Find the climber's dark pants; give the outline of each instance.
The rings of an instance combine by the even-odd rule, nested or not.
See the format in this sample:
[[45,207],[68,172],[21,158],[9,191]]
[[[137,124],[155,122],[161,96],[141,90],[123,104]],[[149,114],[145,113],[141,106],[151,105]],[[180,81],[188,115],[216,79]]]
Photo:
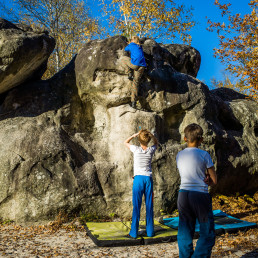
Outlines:
[[[206,258],[211,256],[211,250],[215,243],[215,239],[214,220],[212,210],[212,205],[211,196],[207,193],[192,191],[181,190],[180,189],[178,199],[179,223],[177,240],[178,238],[179,254],[179,258]],[[193,252],[193,245],[192,241],[194,236],[196,219],[200,222],[200,236],[197,242],[195,250]]]
[[140,80],[144,71],[145,67],[134,65],[131,62],[131,58],[127,56],[123,56],[122,58],[122,62],[121,63],[125,71],[125,73],[129,74],[131,68],[134,72],[133,79],[131,86],[131,102],[135,102],[137,97],[138,97],[138,89],[140,82]]

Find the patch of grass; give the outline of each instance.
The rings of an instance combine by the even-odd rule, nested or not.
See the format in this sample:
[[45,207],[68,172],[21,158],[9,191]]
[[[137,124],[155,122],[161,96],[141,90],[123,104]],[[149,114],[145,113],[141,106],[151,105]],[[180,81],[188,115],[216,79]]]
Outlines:
[[109,216],[111,219],[118,218],[118,215],[115,213],[110,213]]
[[6,219],[0,218],[0,225],[8,225],[14,223],[14,221],[10,219]]

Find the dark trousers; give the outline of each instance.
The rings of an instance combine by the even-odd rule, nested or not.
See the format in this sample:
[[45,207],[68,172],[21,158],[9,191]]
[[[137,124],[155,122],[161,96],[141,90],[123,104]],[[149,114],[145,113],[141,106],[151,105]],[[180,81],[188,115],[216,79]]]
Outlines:
[[126,73],[129,73],[131,68],[132,70],[133,68],[134,76],[131,86],[131,101],[134,102],[137,100],[138,94],[138,90],[140,82],[140,80],[144,72],[144,70],[145,68],[140,66],[134,65],[131,62],[131,58],[126,56],[123,56],[121,60],[122,60],[122,62],[121,64],[124,69]]
[[[206,258],[211,256],[212,247],[214,246],[215,242],[215,237],[214,220],[212,210],[212,204],[211,197],[208,193],[204,193],[193,191],[180,190],[178,198],[179,223],[177,240],[178,238],[179,254],[179,258],[189,258],[191,257]],[[196,219],[200,222],[200,236],[197,242],[195,250],[193,250],[193,245],[192,241],[194,236]]]

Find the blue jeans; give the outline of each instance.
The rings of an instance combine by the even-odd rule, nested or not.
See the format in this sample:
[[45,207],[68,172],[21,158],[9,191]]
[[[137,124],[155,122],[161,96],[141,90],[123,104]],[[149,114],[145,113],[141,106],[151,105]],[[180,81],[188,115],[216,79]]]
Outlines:
[[153,182],[152,177],[146,176],[140,176],[138,175],[134,177],[133,188],[133,208],[132,221],[130,233],[129,233],[131,237],[137,238],[138,234],[139,222],[140,218],[140,214],[142,199],[143,193],[145,197],[146,211],[146,228],[147,236],[150,237],[154,236],[154,231],[153,210]]
[[[179,223],[177,240],[178,238],[179,254],[179,258],[189,258],[191,257],[206,258],[211,256],[212,247],[214,246],[215,242],[215,237],[214,220],[212,210],[212,203],[210,195],[208,193],[204,193],[193,191],[180,190],[178,198]],[[195,250],[193,250],[193,245],[192,241],[194,236],[196,219],[200,222],[200,236],[197,242]]]

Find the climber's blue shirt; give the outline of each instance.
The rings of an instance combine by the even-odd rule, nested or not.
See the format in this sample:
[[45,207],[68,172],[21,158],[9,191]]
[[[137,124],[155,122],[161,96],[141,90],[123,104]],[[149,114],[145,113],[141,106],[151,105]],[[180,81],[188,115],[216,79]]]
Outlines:
[[146,64],[142,47],[137,44],[132,42],[133,43],[131,43],[125,47],[125,51],[129,51],[131,54],[131,63],[134,65],[145,67],[146,67]]

